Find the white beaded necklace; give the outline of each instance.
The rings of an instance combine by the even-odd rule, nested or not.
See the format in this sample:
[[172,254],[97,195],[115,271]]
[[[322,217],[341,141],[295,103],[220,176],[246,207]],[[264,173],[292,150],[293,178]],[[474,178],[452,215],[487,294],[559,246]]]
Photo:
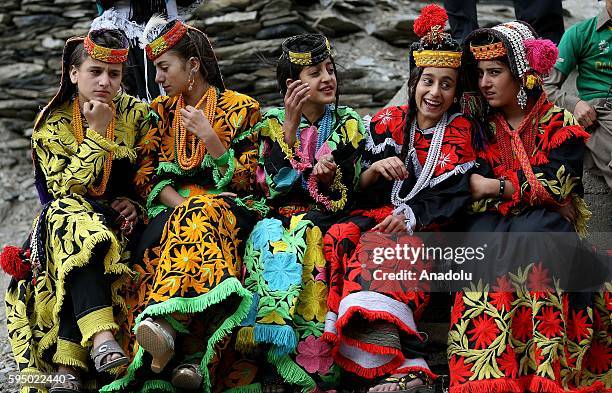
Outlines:
[[[394,206],[398,207],[411,199],[423,189],[428,186],[432,177],[439,159],[440,154],[448,117],[447,113],[444,113],[442,117],[435,126],[433,134],[424,167],[418,177],[416,183],[407,196],[403,197],[398,196],[405,180],[396,180],[393,185],[391,195],[391,201]],[[407,167],[411,159],[415,162],[418,163],[416,151],[414,145],[414,141],[417,125],[416,117],[412,124],[410,132],[409,150],[404,162]]]

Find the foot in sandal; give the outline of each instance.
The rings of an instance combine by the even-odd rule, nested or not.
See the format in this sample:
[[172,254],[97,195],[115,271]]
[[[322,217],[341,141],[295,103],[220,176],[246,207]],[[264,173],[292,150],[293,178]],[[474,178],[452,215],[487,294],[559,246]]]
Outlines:
[[97,372],[102,372],[110,370],[114,368],[128,364],[129,361],[122,349],[114,338],[112,332],[108,331],[102,331],[93,336],[93,347],[90,354],[95,366]]
[[79,379],[79,371],[71,367],[64,366],[60,366],[58,370],[58,374],[63,377],[57,382],[53,383],[49,390],[49,393],[77,393],[81,392],[81,383]]
[[148,318],[138,324],[136,332],[136,339],[139,344],[144,350],[152,355],[151,370],[156,373],[160,373],[171,359],[174,355],[174,342],[176,335],[175,331],[168,322],[161,318],[156,320]]
[[403,374],[394,374],[379,381],[378,384],[369,389],[368,393],[394,392],[399,393],[435,393],[435,388],[430,385],[432,379],[426,374],[420,371],[418,372]]

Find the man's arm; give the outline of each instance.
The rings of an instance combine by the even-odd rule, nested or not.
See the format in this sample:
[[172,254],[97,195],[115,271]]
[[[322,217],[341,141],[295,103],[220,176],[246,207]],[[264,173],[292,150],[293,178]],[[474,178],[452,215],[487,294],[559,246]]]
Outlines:
[[576,105],[580,100],[580,98],[568,93],[568,92],[561,89],[567,79],[567,75],[564,74],[556,68],[553,68],[549,76],[544,79],[544,88],[550,100],[558,106],[562,107],[572,112],[574,112]]

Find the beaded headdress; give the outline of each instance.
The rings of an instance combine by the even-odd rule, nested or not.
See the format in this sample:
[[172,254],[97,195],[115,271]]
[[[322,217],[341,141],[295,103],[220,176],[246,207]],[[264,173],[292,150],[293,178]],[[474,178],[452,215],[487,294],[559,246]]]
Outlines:
[[[216,71],[216,75],[211,77],[207,82],[221,90],[225,90],[225,87],[220,69],[209,38],[204,32],[177,19],[173,20],[169,22],[163,18],[156,15],[150,19],[146,26],[140,39],[140,43],[141,47],[145,48],[148,58],[152,61],[158,58],[178,44],[183,38],[192,36],[190,34],[198,34],[203,37],[208,50],[211,55],[207,58],[201,60],[205,62],[212,63]],[[165,29],[167,31],[162,34]]]
[[[552,41],[538,38],[534,30],[527,23],[520,21],[514,21],[492,27],[475,30],[466,39],[466,45],[469,49],[466,54],[471,55],[475,61],[492,60],[507,57],[513,75],[521,80],[521,88],[517,97],[519,104],[522,108],[526,107],[527,101],[527,96],[524,88],[531,89],[542,84],[542,77],[548,74],[552,69],[558,57],[558,49]],[[488,41],[475,45],[474,42],[483,41]]]
[[184,37],[187,32],[188,27],[179,20],[173,21],[174,25],[165,33],[159,36],[145,46],[146,49],[147,57],[152,61],[156,59],[179,42]]
[[424,7],[421,11],[421,13],[414,23],[414,30],[421,40],[414,44],[411,53],[411,62],[418,67],[459,68],[461,65],[461,53],[459,45],[449,34],[444,32],[444,28],[448,18],[446,11],[442,8],[434,4]]
[[117,64],[127,61],[129,49],[129,44],[126,37],[123,43],[124,48],[119,49],[107,48],[94,42],[92,38],[92,32],[90,31],[83,41],[84,48],[92,58],[107,63]]
[[[302,35],[298,35],[287,38],[282,44],[282,56],[287,57],[292,64],[303,66],[310,66],[318,64],[325,60],[331,56],[331,47],[328,39],[324,36],[320,34],[306,34]],[[306,42],[312,42],[312,49],[307,51],[299,50],[296,46],[297,43]]]

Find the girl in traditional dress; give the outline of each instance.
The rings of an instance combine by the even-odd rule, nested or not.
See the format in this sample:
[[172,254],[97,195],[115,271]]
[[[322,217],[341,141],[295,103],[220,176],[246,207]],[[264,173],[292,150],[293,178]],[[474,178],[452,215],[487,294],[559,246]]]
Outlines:
[[[472,141],[479,134],[474,132],[472,122],[462,115],[459,108],[461,52],[459,44],[443,31],[447,18],[446,12],[435,4],[423,8],[413,27],[421,39],[413,45],[410,56],[411,72],[408,84],[408,105],[384,108],[371,119],[364,157],[365,171],[361,174],[359,208],[350,214],[370,221],[363,225],[352,222],[333,225],[324,238],[325,254],[331,269],[331,289],[328,299],[329,311],[323,338],[333,345],[334,359],[342,368],[372,381],[370,392],[398,391],[413,392],[434,392],[432,383],[436,376],[430,370],[424,358],[425,335],[419,332],[415,322],[425,310],[429,297],[426,291],[406,290],[390,281],[372,280],[372,265],[357,256],[369,247],[396,246],[395,240],[402,241],[415,231],[439,230],[447,226],[457,214],[465,210],[470,201],[469,176],[476,159]],[[371,229],[363,238],[361,233]],[[376,232],[388,234],[379,237]]]
[[[481,170],[470,178],[472,193],[475,200],[470,209],[473,214],[461,224],[462,230],[478,232],[563,232],[577,238],[576,232],[584,234],[589,213],[582,198],[582,159],[588,135],[569,112],[552,104],[541,89],[542,76],[547,74],[555,63],[558,51],[550,41],[538,39],[529,25],[516,21],[473,32],[466,41],[463,60],[468,64],[468,81],[486,99],[487,119],[491,135],[486,147],[479,155]],[[452,311],[448,350],[451,378],[451,392],[505,391],[510,392],[538,391],[555,392],[578,391],[601,391],[604,384],[610,387],[610,355],[611,347],[609,294],[592,296],[588,292],[572,295],[557,289],[543,289],[536,291],[528,288],[544,273],[533,266],[522,274],[504,275],[498,279],[491,292],[478,292],[457,293]],[[510,253],[529,247],[513,242]]]
[[16,361],[21,373],[36,372],[52,373],[58,369],[66,377],[52,386],[50,392],[79,392],[87,377],[84,373],[88,370],[102,372],[127,363],[128,359],[114,337],[127,310],[119,291],[130,277],[129,254],[126,250],[129,235],[138,220],[139,211],[136,204],[127,198],[134,196],[132,184],[136,159],[136,143],[148,129],[147,106],[120,91],[123,67],[128,55],[127,41],[121,32],[114,30],[94,30],[86,37],[70,38],[64,47],[60,90],[38,117],[32,137],[32,143],[37,187],[43,207],[29,240],[30,273],[12,281],[6,295],[8,333]]
[[247,314],[253,297],[240,283],[242,254],[245,242],[263,207],[250,199],[257,163],[257,134],[252,127],[260,120],[259,104],[250,97],[225,88],[215,55],[206,34],[177,20],[167,23],[154,20],[145,31],[162,27],[157,37],[145,47],[157,70],[156,79],[169,95],[158,98],[151,103],[153,126],[139,145],[139,165],[135,185],[146,202],[149,222],[138,249],[135,270],[138,277],[128,298],[130,309],[127,329],[135,329],[135,356],[123,378],[105,387],[103,391],[135,391],[153,389],[172,392],[176,388],[211,390],[217,345],[224,345],[225,339]]
[[248,241],[245,255],[246,287],[255,294],[252,310],[238,336],[238,346],[244,348],[254,344],[267,349],[267,359],[280,377],[275,381],[267,375],[263,384],[278,386],[285,384],[308,392],[316,387],[331,388],[338,381],[338,368],[333,366],[329,345],[321,340],[327,309],[328,280],[321,239],[331,224],[344,220],[359,179],[361,158],[364,142],[364,127],[360,116],[350,108],[338,105],[337,77],[329,42],[324,36],[316,34],[289,37],[282,45],[282,53],[277,66],[278,86],[284,96],[284,107],[271,109],[257,126],[261,136],[258,182],[263,187],[272,210],[272,217],[257,223]]

